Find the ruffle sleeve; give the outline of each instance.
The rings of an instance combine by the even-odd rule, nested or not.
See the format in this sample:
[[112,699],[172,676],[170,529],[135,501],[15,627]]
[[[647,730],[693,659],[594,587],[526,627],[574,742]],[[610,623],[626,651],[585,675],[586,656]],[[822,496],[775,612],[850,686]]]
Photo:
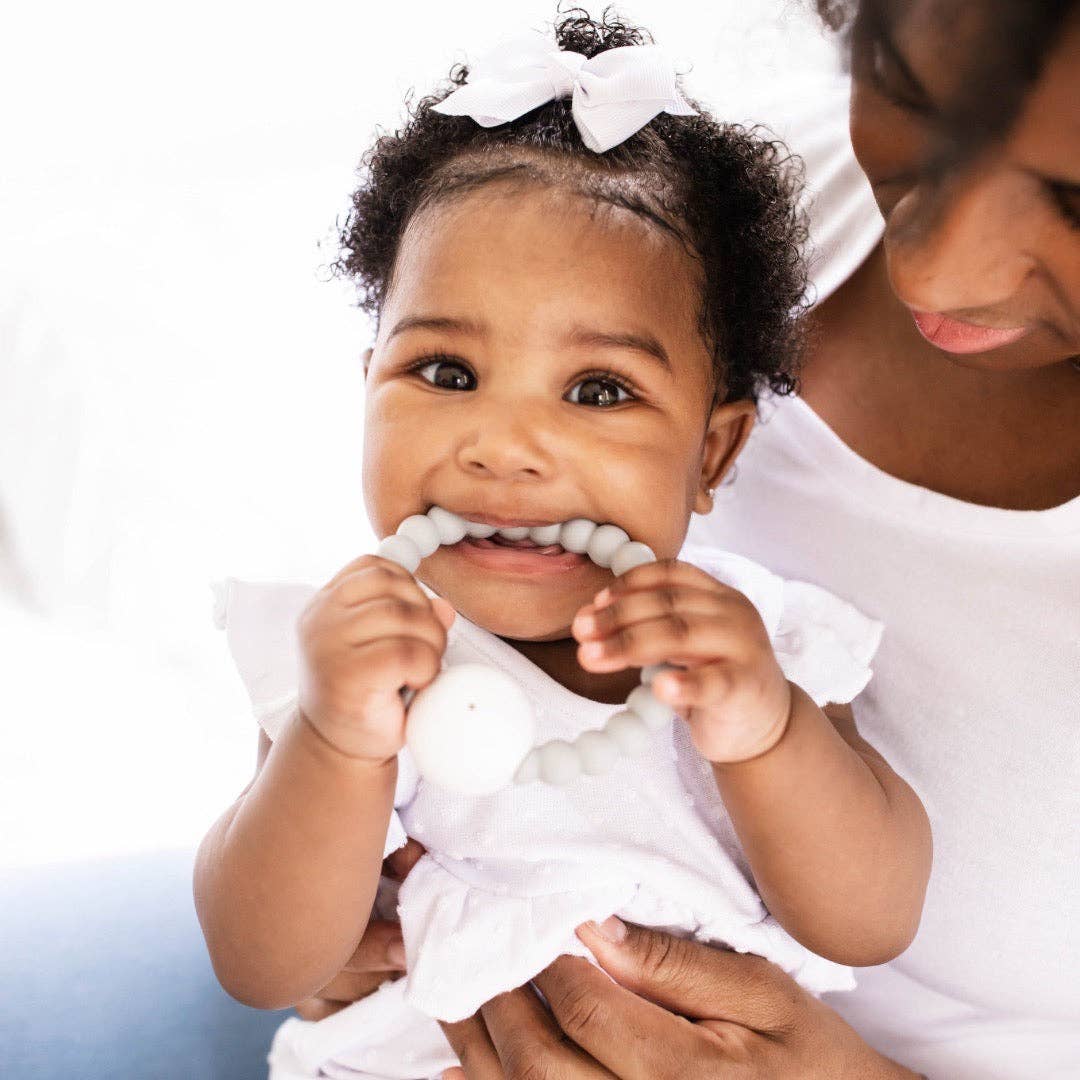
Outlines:
[[[225,632],[229,650],[250,700],[255,718],[271,740],[275,740],[298,709],[299,649],[296,627],[300,615],[317,590],[302,584],[246,582],[231,578],[214,585],[214,624]],[[400,752],[394,808],[404,807],[413,799],[418,783],[418,774],[407,751]],[[384,856],[404,845],[407,837],[396,810],[390,820]]]
[[686,547],[680,557],[746,595],[759,612],[785,676],[800,687],[819,705],[849,703],[864,689],[872,677],[871,661],[880,643],[884,626],[828,591],[810,583],[784,579],[743,556],[699,546]]

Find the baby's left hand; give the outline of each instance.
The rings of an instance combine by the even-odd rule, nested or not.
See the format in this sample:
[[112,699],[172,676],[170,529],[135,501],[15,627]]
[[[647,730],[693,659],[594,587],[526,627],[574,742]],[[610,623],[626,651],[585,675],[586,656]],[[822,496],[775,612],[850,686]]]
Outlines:
[[759,614],[745,595],[687,563],[665,561],[639,566],[621,577],[578,612],[571,629],[579,643],[578,659],[584,669],[598,673],[669,662],[687,670],[662,672],[651,682],[654,696],[672,706],[688,723],[697,749],[710,761],[719,763],[744,761],[770,750],[785,732],[792,703],[791,688],[780,667]]

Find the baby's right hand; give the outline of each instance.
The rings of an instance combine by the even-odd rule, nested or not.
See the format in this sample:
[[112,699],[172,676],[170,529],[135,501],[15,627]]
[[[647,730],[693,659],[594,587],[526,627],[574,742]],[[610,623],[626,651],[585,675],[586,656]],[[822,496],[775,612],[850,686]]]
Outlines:
[[454,611],[444,599],[430,600],[407,570],[377,556],[364,556],[347,565],[316,595],[300,617],[298,628],[302,656],[299,703],[302,714],[326,741],[349,757],[383,763],[394,757],[404,744],[404,710],[400,688],[420,689],[432,681],[439,672]]

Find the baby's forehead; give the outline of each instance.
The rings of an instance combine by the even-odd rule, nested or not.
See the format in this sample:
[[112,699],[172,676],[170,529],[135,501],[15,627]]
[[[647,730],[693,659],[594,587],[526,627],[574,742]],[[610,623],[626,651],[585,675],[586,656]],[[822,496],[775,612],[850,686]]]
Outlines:
[[649,326],[654,334],[680,342],[688,336],[700,336],[701,265],[676,235],[643,220],[638,214],[572,190],[526,183],[514,176],[431,201],[414,215],[400,243],[380,322],[398,319],[406,309],[451,310],[496,325],[510,323],[523,328],[540,324],[595,323],[598,312],[609,322]]

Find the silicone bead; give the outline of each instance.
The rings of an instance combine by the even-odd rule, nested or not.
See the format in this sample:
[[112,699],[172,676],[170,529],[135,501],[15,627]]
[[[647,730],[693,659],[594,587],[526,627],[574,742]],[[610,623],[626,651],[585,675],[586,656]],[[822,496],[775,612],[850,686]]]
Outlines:
[[465,523],[459,516],[434,505],[426,514],[438,530],[440,545],[452,545],[458,543],[465,535]]
[[526,539],[529,535],[530,531],[529,527],[522,526],[512,527],[500,528],[497,530],[500,536],[506,539],[513,541]]
[[610,560],[610,568],[615,575],[619,576],[638,566],[656,561],[656,556],[650,547],[646,544],[634,541],[628,541],[618,548]]
[[674,712],[670,706],[656,698],[648,686],[644,685],[635,688],[628,697],[626,703],[627,710],[638,716],[643,720],[650,731],[656,731],[662,728],[672,719]]
[[413,540],[406,536],[392,535],[382,540],[377,549],[376,554],[401,566],[410,573],[415,573],[421,560],[421,552]]
[[608,720],[604,730],[625,755],[634,756],[643,752],[650,743],[650,732],[643,719],[634,713],[625,710],[617,713]]
[[496,526],[464,520],[465,534],[472,538],[488,538],[495,534],[498,530]]
[[537,753],[534,750],[525,756],[514,777],[515,783],[524,784],[531,783],[539,778],[539,763]]
[[649,665],[641,669],[641,680],[642,684],[647,686],[651,684],[656,675],[669,670],[677,670],[676,666],[668,663],[659,663],[661,664]]
[[581,763],[575,748],[569,743],[562,740],[552,740],[536,749],[540,776],[545,782],[558,786],[564,786],[579,776],[581,771]]
[[587,519],[579,518],[570,520],[562,525],[560,535],[560,544],[567,551],[580,554],[585,553],[593,534],[597,528],[597,524]]
[[511,781],[535,741],[535,722],[531,702],[521,685],[505,672],[480,663],[468,663],[446,668],[433,682],[418,693],[409,708],[406,723],[406,741],[418,770],[425,780],[451,791],[471,795],[485,795],[501,789]]
[[618,526],[606,524],[598,527],[590,538],[586,551],[590,559],[597,565],[605,568],[610,567],[612,558],[619,548],[629,542],[629,535]]
[[419,550],[422,559],[432,554],[440,545],[439,533],[433,522],[425,515],[416,514],[407,518],[397,527],[396,534],[412,540]]
[[603,731],[590,730],[579,735],[574,743],[582,771],[589,775],[601,775],[607,773],[613,767],[619,756],[619,750],[612,738]]
[[529,533],[529,538],[535,543],[542,546],[554,545],[559,543],[562,527],[560,523],[550,525],[530,528]]

